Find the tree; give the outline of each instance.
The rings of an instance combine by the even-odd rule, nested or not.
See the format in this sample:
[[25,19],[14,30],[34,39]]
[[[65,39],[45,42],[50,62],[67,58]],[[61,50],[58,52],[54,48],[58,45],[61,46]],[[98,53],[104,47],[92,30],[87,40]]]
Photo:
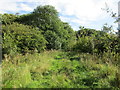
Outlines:
[[64,41],[63,46],[64,50],[71,50],[75,44],[76,43],[76,39],[75,32],[68,23],[64,22],[63,23],[65,31],[66,29],[65,37],[66,35],[65,39],[65,43]]
[[[104,10],[108,13],[109,13],[111,17],[115,19],[115,24],[117,21],[117,24],[120,20],[120,16],[119,15],[117,16],[116,17],[117,13],[113,12],[113,10],[108,7],[107,3],[105,3],[106,7],[102,9]],[[120,38],[120,31],[119,28],[117,33]],[[118,5],[118,7],[119,7],[119,6]]]
[[113,29],[112,31],[112,24],[110,27],[106,22],[103,26],[102,31],[108,33],[112,33]]
[[[61,21],[58,15],[58,13],[56,9],[53,6],[47,5],[44,6],[38,6],[37,9],[36,7],[32,13],[20,16],[17,20],[20,24],[21,23],[27,25],[32,25],[30,26],[39,28],[40,31],[42,31],[42,33],[47,41],[48,41],[47,48],[48,49],[65,49],[72,46],[71,42],[75,42],[71,40],[74,40],[75,38],[75,34],[73,30],[68,23],[65,23]],[[53,38],[56,37],[56,39],[55,40],[51,38]],[[56,40],[56,44],[55,42]]]
[[56,29],[56,32],[58,28],[59,30],[59,25],[56,25],[60,23],[60,19],[58,17],[58,13],[53,6],[47,5],[43,6],[39,6],[35,9],[34,10],[31,14],[22,15],[18,20],[18,22],[28,25],[33,25],[31,26],[37,27],[42,30],[44,31],[49,30],[54,30],[55,31]]
[[49,30],[47,31],[46,31],[44,35],[47,41],[48,41],[47,48],[48,49],[57,49],[55,50],[60,49],[61,49],[61,44],[60,39],[56,33]]

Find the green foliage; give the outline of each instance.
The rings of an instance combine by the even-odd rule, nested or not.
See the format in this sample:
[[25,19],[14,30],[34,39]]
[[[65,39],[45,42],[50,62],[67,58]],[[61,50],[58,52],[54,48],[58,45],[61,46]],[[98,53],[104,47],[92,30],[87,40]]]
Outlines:
[[103,25],[102,31],[108,33],[110,33],[112,30],[112,26],[108,26],[107,22],[106,24]]
[[93,47],[92,42],[93,44],[92,39],[91,37],[82,37],[80,38],[79,38],[76,44],[73,49],[78,52],[91,53],[93,52]]
[[66,34],[65,32],[63,33],[65,38],[64,40],[63,38],[64,41],[62,45],[62,48],[67,51],[69,50],[73,50],[72,49],[76,42],[76,38],[75,33],[74,31],[68,23],[63,23],[64,25],[64,29],[66,30]]
[[20,24],[16,23],[12,23],[14,24],[6,25],[4,26],[3,24],[3,54],[11,54],[12,52],[14,53],[18,52],[21,53],[25,53],[29,51],[30,50],[36,50],[34,49],[38,50],[39,53],[40,51],[45,49],[46,45],[46,41],[40,31],[38,31],[38,29],[30,27],[30,26]]
[[18,67],[11,67],[10,65],[10,69],[6,70],[8,71],[2,73],[4,77],[3,80],[4,81],[6,82],[3,82],[6,88],[11,88],[24,87],[31,82],[31,79],[30,72],[27,65],[22,64],[22,65],[17,68]]
[[47,41],[48,41],[47,48],[48,49],[57,49],[55,50],[60,49],[61,49],[61,44],[62,44],[60,40],[60,39],[56,33],[49,30],[47,31],[46,31],[44,35]]
[[73,47],[76,48],[77,51],[92,53],[92,52],[94,53],[98,53],[98,54],[111,51],[111,52],[115,52],[118,53],[119,51],[119,38],[114,34],[106,33],[111,31],[108,29],[112,27],[107,28],[107,26],[104,26],[104,30],[100,31],[97,31],[93,29],[89,29],[82,27],[79,28],[82,30],[77,31],[76,34],[77,38],[77,42],[75,46]]
[[[68,56],[66,52],[54,51],[48,51],[38,54],[39,53],[30,54],[26,54],[25,56],[21,55],[18,55],[12,58],[4,58],[9,60],[9,62],[5,60],[4,60],[2,64],[3,74],[2,72],[3,80],[2,78],[3,86],[1,87],[8,88],[115,88],[119,87],[114,83],[117,83],[117,78],[116,73],[118,69],[119,68],[113,65],[115,64],[108,63],[110,64],[106,64],[98,61],[99,59],[99,57],[88,54],[82,54],[79,56]],[[80,59],[79,60],[75,60],[75,59],[71,61],[69,58],[73,58],[74,57],[80,57]],[[105,59],[111,59],[109,58],[105,57],[107,58]],[[96,57],[98,59],[95,61]],[[64,58],[62,57],[64,54]],[[101,60],[103,59],[102,57]]]
[[14,21],[15,23],[15,20],[19,17],[17,16],[12,14],[8,14],[6,13],[2,15],[1,14],[2,19],[2,23],[3,25],[12,24]]
[[[111,33],[112,28],[104,24],[102,32],[94,29],[85,28],[81,26],[79,30],[75,32],[68,23],[60,21],[57,10],[51,5],[39,6],[31,13],[17,16],[12,14],[5,14],[1,15],[3,19],[2,20],[3,25],[2,26],[3,33],[2,34],[3,41],[2,44],[2,49],[4,57],[3,59],[2,66],[3,73],[2,74],[3,79],[2,80],[3,84],[2,85],[3,88],[109,88],[116,89],[120,88],[120,74],[118,71],[120,67],[120,41],[116,34]],[[54,51],[56,50],[62,50],[60,51]],[[46,50],[43,52],[41,51]]]
[[60,21],[58,17],[58,14],[56,10],[53,6],[47,5],[43,6],[39,6],[35,9],[34,10],[32,14],[34,16],[33,19],[34,22],[33,25],[35,24],[35,26],[36,26],[43,30],[44,31],[48,30],[52,30],[56,32],[59,30],[60,26]]
[[62,22],[58,16],[58,12],[57,11],[54,7],[49,5],[44,5],[46,6],[39,6],[35,9],[34,10],[31,14],[23,15],[18,18],[20,19],[17,19],[18,22],[23,24],[30,25],[31,25],[38,28],[43,31],[42,33],[48,42],[47,49],[62,49],[67,50],[71,48],[72,48],[73,45],[70,43],[75,41],[75,34],[73,30],[68,23],[66,23]]

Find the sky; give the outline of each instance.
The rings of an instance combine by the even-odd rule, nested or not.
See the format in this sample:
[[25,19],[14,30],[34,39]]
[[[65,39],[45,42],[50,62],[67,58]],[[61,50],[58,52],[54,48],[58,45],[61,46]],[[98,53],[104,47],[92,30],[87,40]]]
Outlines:
[[14,14],[17,13],[24,14],[32,12],[37,6],[42,5],[51,5],[55,7],[59,13],[59,16],[62,21],[67,22],[69,23],[74,30],[79,30],[79,26],[85,26],[83,27],[94,29],[101,30],[104,24],[107,23],[108,23],[109,26],[112,25],[114,30],[117,30],[117,23],[114,23],[115,19],[111,17],[109,13],[108,13],[104,10],[101,8],[106,8],[106,4],[104,3],[107,3],[107,5],[113,12],[117,13],[118,11],[118,1],[120,0],[8,0],[1,0],[0,3],[0,13],[4,14],[5,13],[10,13]]

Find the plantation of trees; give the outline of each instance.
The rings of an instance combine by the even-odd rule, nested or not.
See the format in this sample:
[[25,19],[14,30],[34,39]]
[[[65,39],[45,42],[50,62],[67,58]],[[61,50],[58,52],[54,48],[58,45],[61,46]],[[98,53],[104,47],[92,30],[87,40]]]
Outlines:
[[120,71],[119,73],[120,65],[120,39],[117,33],[113,33],[111,27],[107,27],[107,25],[104,25],[102,30],[98,30],[87,28],[80,26],[78,31],[73,30],[69,24],[60,20],[58,11],[54,7],[49,5],[39,6],[33,10],[33,12],[26,14],[21,15],[7,14],[1,14],[2,20],[2,59],[3,57],[2,64],[2,79],[0,88],[105,88],[120,89]]

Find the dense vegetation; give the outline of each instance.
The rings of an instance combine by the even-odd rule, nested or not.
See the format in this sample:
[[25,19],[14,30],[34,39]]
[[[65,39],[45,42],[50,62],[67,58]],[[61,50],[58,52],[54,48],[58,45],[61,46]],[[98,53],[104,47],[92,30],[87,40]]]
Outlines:
[[107,54],[107,53],[101,58],[94,56],[90,54],[86,54],[82,53],[79,55],[74,55],[67,52],[55,51],[45,51],[45,52],[38,54],[38,53],[22,55],[16,55],[15,57],[11,58],[6,58],[3,62],[3,70],[3,87],[8,88],[18,88],[16,87],[25,88],[117,88],[119,85],[119,79],[118,69],[112,62],[111,58],[113,58],[113,60],[119,60],[120,58],[120,56],[118,55],[114,56],[114,57]]
[[117,89],[120,88],[120,75],[119,71],[120,65],[120,40],[117,34],[112,33],[112,29],[104,25],[102,30],[96,30],[87,28],[80,26],[79,31],[74,31],[69,24],[60,20],[58,11],[54,7],[49,5],[44,6],[39,6],[32,12],[28,14],[21,15],[5,14],[1,14],[2,18],[2,36],[3,40],[2,45],[2,55],[3,59],[2,64],[2,87],[5,88],[62,88],[113,88]]

